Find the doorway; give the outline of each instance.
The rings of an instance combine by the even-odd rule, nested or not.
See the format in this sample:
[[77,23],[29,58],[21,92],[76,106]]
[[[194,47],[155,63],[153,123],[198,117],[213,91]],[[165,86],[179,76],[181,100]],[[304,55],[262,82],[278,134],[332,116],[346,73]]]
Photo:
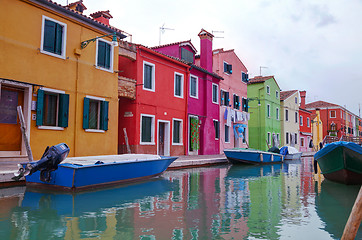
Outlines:
[[170,156],[170,122],[168,121],[158,120],[158,145],[157,149],[158,155],[166,156]]
[[189,121],[188,128],[188,149],[189,155],[198,155],[198,151],[200,147],[199,132],[199,120],[198,116],[190,115],[189,116],[188,123]]

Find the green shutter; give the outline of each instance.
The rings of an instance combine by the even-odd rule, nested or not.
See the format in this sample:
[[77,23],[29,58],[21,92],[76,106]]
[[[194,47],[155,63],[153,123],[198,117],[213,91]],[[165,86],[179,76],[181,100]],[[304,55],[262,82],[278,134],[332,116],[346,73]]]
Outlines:
[[110,69],[110,61],[111,57],[110,55],[111,51],[111,47],[109,43],[108,45],[106,42],[105,47],[105,58],[104,63],[105,61],[105,67],[106,69]]
[[36,125],[39,126],[43,125],[43,109],[44,95],[44,91],[40,89],[38,90],[37,99],[37,106]]
[[104,67],[105,67],[105,42],[99,41],[98,42],[98,57],[97,66]]
[[69,115],[68,117],[69,111],[69,94],[59,94],[59,107],[58,122],[58,126],[61,127],[68,127],[68,121]]
[[108,101],[103,101],[102,100],[101,105],[100,128],[102,130],[106,130],[104,131],[108,130],[108,119],[109,121],[108,117],[109,103]]
[[61,24],[56,24],[55,35],[55,53],[61,55],[62,53],[62,48],[63,32],[63,26],[59,25]]
[[56,27],[56,23],[48,20],[45,20],[44,28],[43,45],[43,49],[46,51],[54,53],[55,37]]
[[88,129],[89,127],[89,98],[84,97],[86,98],[84,98],[83,115],[83,129]]

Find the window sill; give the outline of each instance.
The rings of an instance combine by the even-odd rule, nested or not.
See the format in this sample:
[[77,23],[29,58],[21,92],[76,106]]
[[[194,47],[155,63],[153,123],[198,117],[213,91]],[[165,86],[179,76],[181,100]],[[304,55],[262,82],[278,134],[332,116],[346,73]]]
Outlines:
[[212,101],[214,102],[211,103],[219,105],[219,103],[217,102]]
[[198,96],[194,96],[190,95],[191,98],[198,99]]
[[105,133],[105,130],[93,129],[85,129],[85,132],[89,132],[100,133]]
[[143,91],[144,90],[152,92],[155,92],[155,89],[151,89],[143,87]]
[[64,55],[60,55],[50,52],[46,51],[42,49],[40,49],[40,52],[46,55],[52,56],[55,57],[62,59],[66,60],[65,59],[65,53]]
[[183,143],[172,143],[172,145],[177,146],[183,146]]
[[96,66],[96,69],[102,70],[107,72],[114,73],[113,70],[113,68],[111,68],[109,69],[98,66]]
[[38,129],[47,130],[54,130],[61,131],[65,129],[62,127],[47,126],[46,126],[38,126]]
[[140,145],[155,145],[155,142],[140,142]]

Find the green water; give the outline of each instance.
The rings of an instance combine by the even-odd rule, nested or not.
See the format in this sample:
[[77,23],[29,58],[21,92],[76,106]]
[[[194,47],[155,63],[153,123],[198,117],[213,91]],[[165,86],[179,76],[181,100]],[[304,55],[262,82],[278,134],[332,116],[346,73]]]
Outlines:
[[[347,186],[327,181],[321,181],[313,173],[312,158],[305,158],[300,161],[264,166],[243,166],[221,165],[222,166],[167,171],[161,177],[145,182],[108,189],[74,194],[41,191],[24,187],[0,189],[0,239],[206,239],[340,239],[347,220],[360,186]],[[360,229],[356,239],[362,239],[362,229]]]

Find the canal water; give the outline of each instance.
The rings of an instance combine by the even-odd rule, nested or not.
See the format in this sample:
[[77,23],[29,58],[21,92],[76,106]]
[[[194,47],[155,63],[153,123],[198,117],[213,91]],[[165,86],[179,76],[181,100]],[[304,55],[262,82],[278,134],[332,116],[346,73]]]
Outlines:
[[[166,171],[162,176],[145,182],[95,191],[72,194],[44,191],[23,187],[0,189],[0,239],[170,239],[340,239],[346,222],[359,190],[359,186],[348,186],[331,182],[313,174],[312,158],[302,158],[302,160],[264,166],[245,166],[227,165]],[[362,239],[362,231],[361,226],[356,239]]]

